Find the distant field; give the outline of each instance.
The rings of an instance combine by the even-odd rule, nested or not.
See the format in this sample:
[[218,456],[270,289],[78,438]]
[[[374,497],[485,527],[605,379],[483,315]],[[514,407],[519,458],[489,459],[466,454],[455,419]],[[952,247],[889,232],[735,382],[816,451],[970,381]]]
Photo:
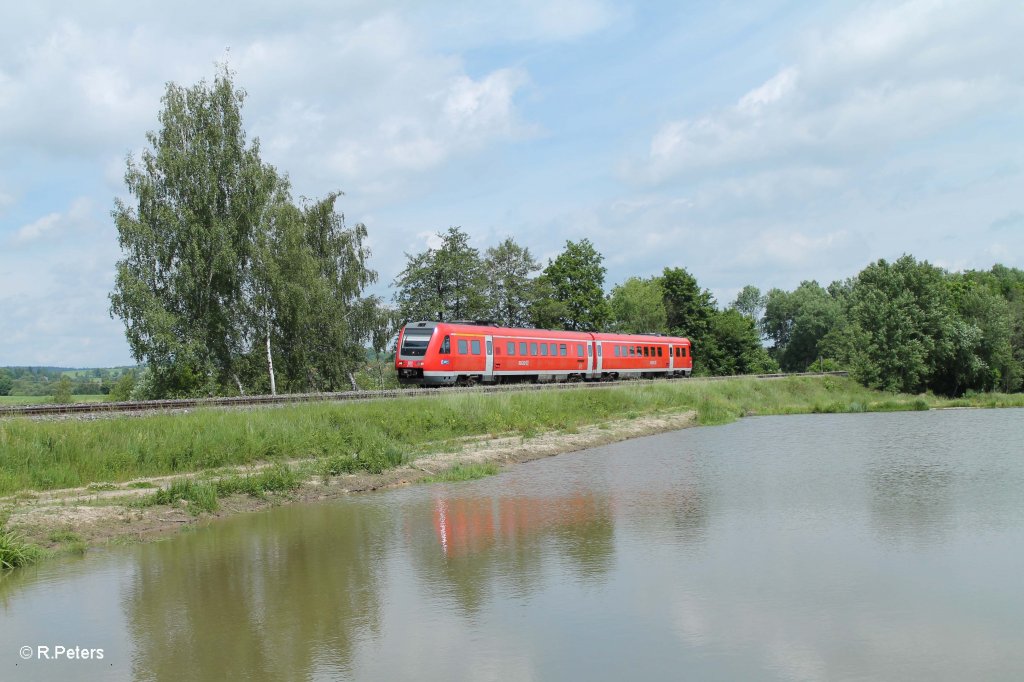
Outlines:
[[[22,396],[0,396],[0,405],[44,404],[52,402],[52,396]],[[107,395],[98,394],[96,395],[76,395],[72,396],[73,402],[101,402],[107,399]]]

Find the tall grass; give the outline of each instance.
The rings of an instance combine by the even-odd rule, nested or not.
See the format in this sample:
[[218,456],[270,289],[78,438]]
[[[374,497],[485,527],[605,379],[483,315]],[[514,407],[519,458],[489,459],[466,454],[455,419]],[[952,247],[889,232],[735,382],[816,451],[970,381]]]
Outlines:
[[470,463],[466,464],[458,463],[452,467],[427,477],[421,479],[420,483],[457,482],[475,480],[496,474],[499,470],[498,464],[492,462],[485,462],[481,463]]
[[[139,478],[301,458],[317,459],[316,472],[329,476],[360,470],[379,472],[399,466],[418,453],[454,447],[460,438],[514,433],[528,437],[545,430],[573,430],[588,424],[659,412],[696,411],[700,424],[723,424],[744,415],[915,409],[964,404],[928,397],[885,394],[865,389],[851,380],[839,377],[791,378],[775,380],[636,382],[630,385],[585,390],[486,394],[452,394],[431,398],[409,398],[361,403],[318,403],[249,411],[201,410],[189,414],[81,421],[37,421],[21,418],[0,420],[0,495],[25,489],[40,490],[81,486],[96,482],[124,482]],[[1024,406],[1024,395],[1000,396],[989,394],[968,399],[985,406]],[[199,497],[208,493],[193,491],[188,494]]]
[[235,494],[247,494],[253,497],[262,498],[269,492],[281,493],[295,490],[301,485],[303,477],[300,472],[286,465],[279,464],[273,467],[262,470],[256,473],[228,475],[215,480],[199,480],[188,478],[174,480],[169,486],[140,499],[136,504],[141,507],[176,504],[185,500],[190,512],[197,515],[204,512],[211,513],[219,509],[219,498]]
[[32,564],[42,558],[44,554],[43,550],[37,546],[29,543],[19,534],[14,531],[4,528],[0,528],[0,570],[4,571]]

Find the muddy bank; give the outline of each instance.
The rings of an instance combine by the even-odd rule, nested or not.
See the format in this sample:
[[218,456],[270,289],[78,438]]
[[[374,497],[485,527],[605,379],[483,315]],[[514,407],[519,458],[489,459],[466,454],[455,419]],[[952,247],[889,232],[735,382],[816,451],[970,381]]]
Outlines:
[[[94,486],[37,493],[24,492],[0,500],[0,509],[9,514],[8,527],[25,536],[31,542],[54,550],[61,547],[61,538],[71,533],[88,546],[146,541],[160,538],[194,525],[212,522],[219,518],[292,502],[326,500],[349,494],[411,484],[460,464],[493,462],[502,467],[633,438],[690,427],[696,424],[696,415],[693,411],[676,414],[653,415],[586,426],[570,432],[548,432],[527,439],[517,435],[498,438],[476,438],[463,441],[459,450],[422,456],[405,466],[379,474],[357,473],[331,477],[309,476],[296,490],[286,494],[269,494],[261,499],[242,494],[222,498],[216,513],[191,514],[186,502],[170,505],[138,506],[138,501],[186,476],[172,476],[143,479],[120,485]],[[244,474],[262,467],[219,469],[218,475]],[[310,460],[296,460],[289,464],[300,468]]]

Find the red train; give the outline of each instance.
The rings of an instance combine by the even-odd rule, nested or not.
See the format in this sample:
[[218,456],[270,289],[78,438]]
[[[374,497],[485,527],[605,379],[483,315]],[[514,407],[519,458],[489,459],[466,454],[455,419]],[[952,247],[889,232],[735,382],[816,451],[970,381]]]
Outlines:
[[591,380],[609,380],[624,378],[690,376],[693,368],[690,341],[681,337],[560,331],[499,327],[476,323],[451,323],[424,321],[407,324],[400,332],[397,345],[396,368],[400,383],[427,386],[482,383],[540,382]]

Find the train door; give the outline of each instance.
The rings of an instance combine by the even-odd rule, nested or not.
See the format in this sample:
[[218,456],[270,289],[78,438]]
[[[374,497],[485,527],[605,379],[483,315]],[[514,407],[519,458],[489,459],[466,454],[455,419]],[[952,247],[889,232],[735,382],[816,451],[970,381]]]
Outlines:
[[596,349],[596,355],[595,359],[596,367],[595,372],[598,377],[600,377],[602,373],[603,369],[602,348],[602,342],[598,341],[595,343]]
[[494,358],[493,353],[493,343],[492,336],[488,335],[484,336],[485,342],[485,347],[486,365],[485,372],[483,376],[484,381],[490,381],[494,380],[493,367]]
[[668,347],[668,373],[670,377],[673,374],[674,370],[674,347],[670,344]]

